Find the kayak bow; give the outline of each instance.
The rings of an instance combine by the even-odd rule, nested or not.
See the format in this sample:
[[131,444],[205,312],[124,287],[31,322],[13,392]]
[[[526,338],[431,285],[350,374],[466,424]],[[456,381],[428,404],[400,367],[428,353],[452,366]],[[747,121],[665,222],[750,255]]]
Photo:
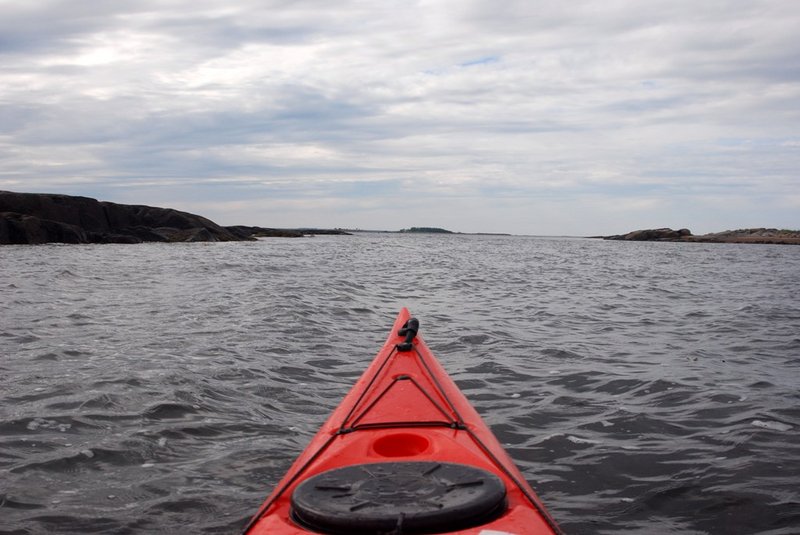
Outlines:
[[327,420],[245,528],[245,534],[288,534],[323,533],[348,535],[391,533],[446,533],[496,535],[561,534],[559,528],[491,431],[417,334],[419,324],[404,307],[400,312],[388,339],[368,368]]

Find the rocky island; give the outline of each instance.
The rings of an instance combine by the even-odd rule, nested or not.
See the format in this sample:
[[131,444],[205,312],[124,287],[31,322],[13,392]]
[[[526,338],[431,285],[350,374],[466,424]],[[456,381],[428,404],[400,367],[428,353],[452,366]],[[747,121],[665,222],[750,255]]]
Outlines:
[[695,236],[687,229],[674,230],[669,228],[661,228],[659,229],[647,229],[633,231],[623,235],[601,236],[601,238],[608,240],[639,241],[699,242],[704,243],[749,243],[772,244],[800,244],[800,231],[781,229],[757,228],[732,230]]
[[308,229],[276,229],[240,226],[223,227],[201,216],[168,208],[111,203],[86,197],[52,194],[40,194],[0,191],[0,244],[87,243],[195,242],[248,241],[264,236],[276,236],[297,237],[306,235],[327,233],[346,234],[345,232]]
[[398,232],[403,233],[411,233],[434,234],[453,234],[452,231],[437,227],[411,227],[407,229],[402,229]]

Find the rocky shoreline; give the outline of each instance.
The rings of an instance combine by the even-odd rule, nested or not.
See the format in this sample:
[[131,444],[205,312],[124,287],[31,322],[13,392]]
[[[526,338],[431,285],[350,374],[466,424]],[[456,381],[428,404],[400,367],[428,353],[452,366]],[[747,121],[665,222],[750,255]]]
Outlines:
[[348,234],[344,231],[312,229],[277,229],[242,226],[221,226],[204,217],[168,208],[119,204],[86,197],[52,194],[18,193],[0,190],[0,244],[89,243],[193,242],[250,241],[264,236],[287,237],[298,237],[316,234]]
[[785,244],[800,245],[800,231],[794,230],[767,228],[757,228],[733,230],[694,236],[689,229],[674,230],[669,228],[661,228],[659,229],[647,229],[633,231],[623,235],[601,236],[598,237],[607,240],[638,241],[696,242],[701,243],[743,243],[766,244]]
[[[91,243],[193,242],[248,241],[263,237],[299,237],[321,234],[333,234],[350,235],[349,231],[338,229],[282,229],[240,225],[234,226],[221,226],[201,216],[168,208],[113,203],[86,197],[55,194],[19,193],[0,190],[0,244]],[[604,240],[730,243],[788,244],[800,245],[800,231],[794,230],[759,228],[733,230],[696,236],[688,229],[661,228],[638,230],[621,235],[593,236]],[[444,229],[423,227],[413,227],[399,232],[432,232],[454,234]]]

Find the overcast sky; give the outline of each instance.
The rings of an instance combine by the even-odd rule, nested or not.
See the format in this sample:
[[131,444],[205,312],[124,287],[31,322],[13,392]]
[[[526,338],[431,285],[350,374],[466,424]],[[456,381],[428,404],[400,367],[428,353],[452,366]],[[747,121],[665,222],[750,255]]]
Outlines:
[[747,227],[800,228],[800,3],[796,0],[225,0],[0,0],[0,190],[75,194],[124,203],[166,206],[198,213],[221,223],[285,227],[315,226],[395,230],[411,226],[438,226],[457,231],[558,235],[608,234],[653,227],[689,227],[695,234]]

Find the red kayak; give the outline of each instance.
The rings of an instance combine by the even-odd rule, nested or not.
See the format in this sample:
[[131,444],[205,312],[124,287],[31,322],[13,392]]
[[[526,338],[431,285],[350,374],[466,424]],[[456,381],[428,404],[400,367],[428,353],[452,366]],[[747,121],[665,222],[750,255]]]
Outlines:
[[418,334],[419,322],[404,308],[397,317],[391,334],[377,356],[288,471],[245,528],[246,534],[414,534],[451,533],[481,535],[561,534],[561,530],[490,430],[441,366]]

